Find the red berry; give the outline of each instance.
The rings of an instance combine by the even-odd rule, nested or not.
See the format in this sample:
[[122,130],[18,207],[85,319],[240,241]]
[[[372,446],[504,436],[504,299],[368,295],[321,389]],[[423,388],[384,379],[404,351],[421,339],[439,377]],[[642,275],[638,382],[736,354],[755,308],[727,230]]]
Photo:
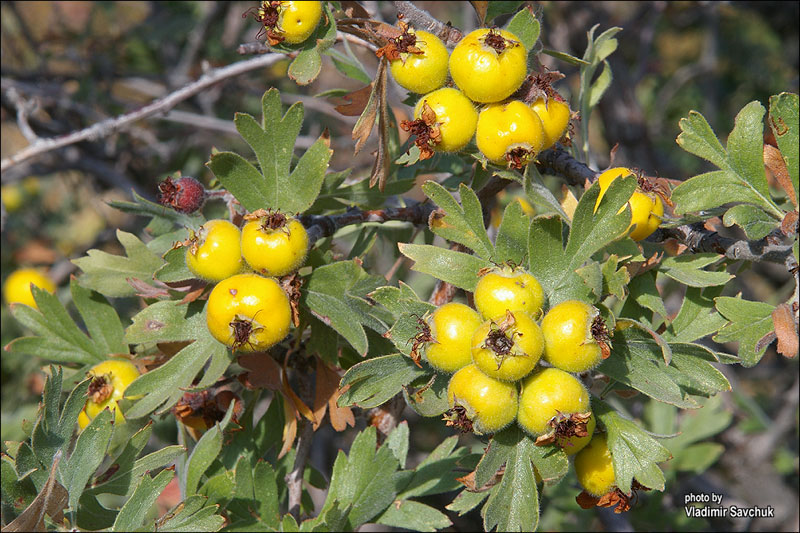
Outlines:
[[205,190],[202,184],[192,177],[183,177],[177,180],[168,177],[158,185],[159,193],[159,201],[162,205],[169,206],[181,213],[191,213],[196,211],[201,208],[205,200]]

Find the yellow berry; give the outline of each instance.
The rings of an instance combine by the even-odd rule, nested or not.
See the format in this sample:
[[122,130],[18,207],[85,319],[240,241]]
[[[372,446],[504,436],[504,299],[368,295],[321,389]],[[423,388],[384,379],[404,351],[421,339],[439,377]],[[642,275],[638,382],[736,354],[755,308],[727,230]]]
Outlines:
[[220,219],[208,221],[195,232],[193,243],[186,250],[186,265],[192,273],[204,279],[215,282],[225,279],[242,271],[243,265],[241,254],[241,234],[239,229],[229,221]]
[[510,313],[502,319],[487,320],[475,332],[472,339],[472,358],[476,366],[486,375],[502,381],[517,381],[531,372],[540,359],[544,346],[544,340],[539,326],[523,312]]
[[507,265],[503,265],[492,269],[481,277],[476,287],[474,294],[475,307],[485,319],[495,319],[504,317],[507,311],[514,313],[521,311],[535,318],[540,311],[544,301],[543,289],[536,278],[521,268],[514,268]]
[[545,316],[542,321],[542,330],[545,341],[545,348],[544,359],[555,367],[568,372],[582,372],[592,369],[602,361],[602,350],[592,332],[592,326],[599,313],[593,306],[576,300],[569,300],[561,303],[553,307]]
[[239,351],[263,351],[281,341],[288,334],[292,314],[288,297],[281,287],[274,279],[262,277],[256,274],[238,274],[218,283],[210,293],[207,304],[207,325],[212,336],[222,343]]
[[140,374],[136,366],[130,361],[126,359],[110,359],[93,366],[88,373],[91,380],[88,392],[89,397],[82,412],[84,419],[79,416],[78,422],[82,429],[102,411],[107,408],[115,410],[115,421],[118,425],[126,422],[122,412],[118,407],[117,402],[122,399],[127,388]]
[[434,35],[424,31],[415,31],[410,29],[408,33],[413,33],[416,37],[415,47],[419,49],[422,53],[401,53],[399,58],[390,62],[390,70],[395,80],[403,88],[414,93],[423,94],[430,92],[443,86],[447,78],[448,68],[448,51],[440,39]]
[[588,493],[598,497],[602,496],[612,490],[616,483],[612,456],[608,447],[606,434],[598,434],[576,455],[574,464],[577,477],[580,484]]
[[540,118],[529,106],[520,101],[516,100],[511,102],[492,104],[484,108],[479,115],[476,130],[476,143],[478,148],[491,162],[501,165],[505,165],[509,163],[518,168],[527,164],[544,147],[545,139],[545,131]]
[[480,371],[475,365],[468,365],[455,373],[450,380],[448,387],[448,401],[451,408],[458,405],[464,408],[466,415],[472,422],[475,433],[481,434],[497,432],[510,424],[516,416],[518,404],[518,394],[515,384],[500,381],[487,376]]
[[492,30],[484,28],[471,32],[460,41],[451,54],[449,62],[450,73],[457,86],[473,101],[483,103],[497,102],[508,97],[521,86],[527,72],[527,51],[515,35],[504,30]]
[[56,288],[55,284],[46,276],[36,269],[30,268],[24,268],[15,271],[8,276],[3,286],[3,291],[6,303],[20,303],[38,309],[31,290],[31,284],[32,284],[51,293],[55,292]]
[[564,136],[568,128],[571,114],[569,107],[565,102],[550,97],[546,102],[542,97],[531,103],[531,107],[541,120],[545,131],[545,141],[542,149],[546,149],[551,147]]
[[474,333],[481,323],[481,319],[477,312],[464,304],[452,302],[441,306],[433,313],[430,319],[431,334],[434,340],[428,344],[425,353],[425,358],[431,366],[440,371],[450,373],[457,371],[472,362],[471,340]]
[[268,276],[282,276],[293,272],[304,263],[308,250],[309,243],[306,229],[298,220],[292,217],[286,218],[279,214],[272,213],[258,219],[247,222],[242,230],[241,245],[241,253],[248,264],[256,271]]
[[435,125],[438,129],[440,137],[434,143],[433,147],[436,151],[451,152],[459,150],[468,144],[475,134],[478,118],[478,114],[472,103],[459,90],[452,88],[443,88],[432,92],[421,98],[414,109],[414,119],[422,119],[426,105],[435,113]]
[[[554,418],[574,414],[582,414],[590,411],[590,400],[587,390],[580,381],[570,374],[555,368],[544,368],[533,373],[522,382],[517,420],[519,424],[526,432],[535,437],[539,436],[553,429],[551,422]],[[573,435],[563,441],[555,440],[569,456],[577,453],[589,442],[596,423],[592,415],[587,422],[588,435],[584,437]]]

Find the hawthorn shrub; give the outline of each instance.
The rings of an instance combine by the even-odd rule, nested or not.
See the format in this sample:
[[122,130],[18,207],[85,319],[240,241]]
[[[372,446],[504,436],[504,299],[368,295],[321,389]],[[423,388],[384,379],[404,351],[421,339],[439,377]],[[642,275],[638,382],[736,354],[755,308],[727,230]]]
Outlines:
[[[402,68],[404,86],[415,80],[415,64],[440,87],[442,56],[432,68],[423,61],[427,49],[451,53],[465,35],[408,2],[397,2],[398,24],[385,23],[356,2],[263,3],[245,13],[262,38],[247,49],[291,59],[287,76],[305,86],[330,67],[366,86],[318,95],[342,97],[341,114],[358,117],[351,134],[358,154],[374,134],[377,140],[372,169],[329,170],[335,140],[326,131],[300,151],[296,147],[306,111],[302,102],[284,108],[278,88],[266,88],[256,116],[238,111],[232,124],[251,150],[239,154],[220,144],[205,163],[214,179],[167,178],[160,186],[160,204],[139,195],[110,205],[147,221],[144,233],[116,232],[123,254],[93,249],[72,261],[80,271],[59,294],[29,283],[33,302],[8,298],[13,317],[27,333],[4,347],[49,366],[36,418],[24,426],[25,439],[3,444],[2,507],[4,530],[315,531],[355,530],[366,523],[429,532],[449,527],[455,518],[476,511],[486,531],[533,531],[549,508],[562,513],[593,513],[594,506],[635,514],[637,505],[658,505],[679,471],[704,472],[725,450],[709,440],[732,421],[718,394],[732,389],[723,366],[755,367],[773,340],[785,356],[797,355],[797,288],[776,305],[722,292],[753,262],[774,262],[798,277],[798,95],[786,92],[743,106],[730,132],[716,133],[700,111],[688,111],[680,122],[679,149],[706,161],[708,170],[679,183],[627,160],[616,178],[600,185],[591,155],[589,116],[614,83],[609,57],[617,50],[620,27],[590,28],[583,58],[544,47],[541,17],[527,2],[471,2],[484,31],[471,33],[468,45],[494,61],[494,74],[512,64],[514,84],[498,95],[465,50],[448,64],[465,88],[446,77],[447,99],[409,93],[399,115],[390,106],[390,75]],[[329,472],[310,464],[310,450],[327,430],[354,435],[346,451],[339,449]],[[408,418],[430,418],[451,434],[423,456],[416,450]],[[123,382],[113,371],[87,371],[113,357],[132,362],[141,375]],[[481,280],[499,271],[505,276],[479,306],[492,311],[479,318],[473,295]],[[562,74],[541,66],[545,54],[577,73],[578,91],[558,87]],[[548,311],[565,302],[582,313],[549,321],[544,336],[539,329]],[[159,513],[153,509],[172,481],[179,487],[179,504]],[[530,419],[553,386],[546,408],[558,414],[534,428]],[[186,263],[202,247],[209,272],[225,271],[224,280]],[[230,230],[207,242],[208,221],[222,218]],[[602,484],[584,472],[594,456],[603,456]],[[178,438],[154,434],[154,421],[173,420]],[[592,359],[571,368],[564,342]],[[375,73],[363,67],[357,46],[379,58]],[[665,302],[664,285],[681,288],[678,302]],[[742,237],[723,236],[712,229],[718,220]],[[247,258],[229,258],[244,249],[239,230],[247,225]],[[410,198],[422,175],[434,176],[420,185],[425,201]],[[139,302],[131,317],[118,311],[125,300]],[[559,353],[547,354],[546,339],[558,339]],[[708,341],[739,343],[735,354]],[[548,379],[573,383],[574,397]],[[303,32],[281,29],[291,19]],[[433,313],[452,301],[446,316]]]

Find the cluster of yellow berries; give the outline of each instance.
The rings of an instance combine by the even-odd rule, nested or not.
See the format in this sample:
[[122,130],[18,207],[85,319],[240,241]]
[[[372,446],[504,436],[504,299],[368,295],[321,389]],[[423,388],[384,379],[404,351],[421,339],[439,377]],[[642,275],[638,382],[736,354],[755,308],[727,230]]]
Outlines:
[[207,306],[207,325],[212,337],[239,351],[262,351],[278,343],[288,334],[292,316],[291,306],[287,294],[275,278],[289,274],[301,266],[305,260],[309,243],[306,229],[297,219],[278,212],[259,210],[245,217],[246,222],[242,230],[227,220],[217,219],[208,221],[190,237],[186,247],[186,264],[192,273],[208,281],[217,283],[209,295]]
[[[574,374],[592,369],[610,354],[608,333],[597,309],[587,303],[571,300],[554,306],[536,323],[543,313],[544,293],[536,278],[520,267],[501,265],[482,273],[474,293],[475,309],[460,303],[449,303],[439,307],[419,322],[422,330],[415,338],[411,356],[424,358],[436,371],[453,374],[448,384],[447,395],[450,408],[446,415],[448,424],[480,434],[494,433],[515,422],[539,444],[556,444],[571,456],[585,449],[592,439],[596,424],[587,389]],[[609,492],[592,481],[594,474],[584,476],[589,471],[575,462],[583,487],[595,494]],[[596,436],[592,453],[596,454],[604,437]],[[544,359],[550,366],[539,366],[540,359]]]
[[[479,150],[491,163],[523,167],[540,151],[550,147],[566,133],[571,115],[569,107],[557,93],[528,102],[507,99],[521,87],[527,75],[528,52],[515,35],[507,31],[483,28],[471,32],[458,43],[450,55],[441,40],[431,33],[405,28],[404,36],[413,35],[413,45],[400,50],[391,60],[390,69],[397,83],[407,90],[424,95],[414,109],[414,121],[404,123],[403,128],[416,135],[422,158],[432,155],[432,151],[454,152],[464,148],[474,137]],[[445,87],[448,71],[456,87]],[[478,112],[473,102],[484,106]]]

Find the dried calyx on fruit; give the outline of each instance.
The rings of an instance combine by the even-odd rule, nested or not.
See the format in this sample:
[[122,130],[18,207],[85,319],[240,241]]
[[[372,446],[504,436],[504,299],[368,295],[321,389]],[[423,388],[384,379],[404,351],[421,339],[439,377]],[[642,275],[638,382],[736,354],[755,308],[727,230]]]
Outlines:
[[204,204],[206,197],[206,191],[202,184],[192,177],[182,177],[174,181],[170,175],[165,180],[158,185],[159,193],[158,200],[160,204],[171,207],[177,211],[183,213],[192,213],[200,209]]
[[415,107],[414,113],[415,121],[402,121],[400,125],[402,129],[416,136],[415,143],[420,151],[419,160],[427,159],[433,156],[434,151],[455,152],[467,145],[474,135],[478,118],[478,114],[473,105],[465,95],[456,89],[446,87],[432,92],[422,97]]

